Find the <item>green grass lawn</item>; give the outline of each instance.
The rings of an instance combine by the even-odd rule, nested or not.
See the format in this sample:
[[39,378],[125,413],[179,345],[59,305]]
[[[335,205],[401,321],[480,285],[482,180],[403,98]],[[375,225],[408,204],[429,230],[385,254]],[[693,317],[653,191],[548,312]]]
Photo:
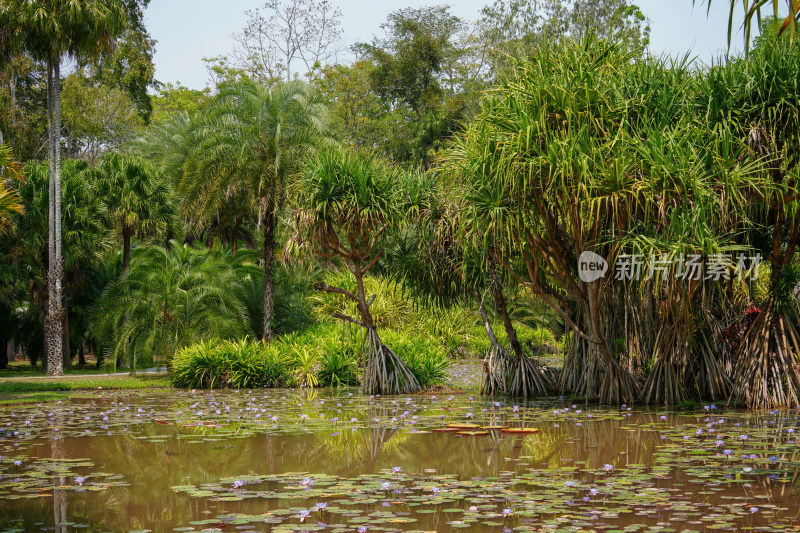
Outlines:
[[52,401],[74,396],[73,391],[80,391],[106,389],[136,389],[165,388],[170,387],[169,379],[164,374],[137,374],[133,375],[123,374],[111,376],[92,376],[92,375],[57,378],[27,379],[23,377],[4,377],[10,374],[4,373],[0,380],[0,405]]

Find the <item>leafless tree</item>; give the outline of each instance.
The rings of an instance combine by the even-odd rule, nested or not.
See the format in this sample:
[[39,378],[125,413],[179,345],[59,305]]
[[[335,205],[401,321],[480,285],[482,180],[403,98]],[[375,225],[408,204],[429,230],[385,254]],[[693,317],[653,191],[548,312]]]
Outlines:
[[327,0],[266,0],[260,8],[246,11],[248,18],[246,26],[238,33],[233,34],[237,44],[233,57],[239,65],[257,79],[268,80],[291,79],[301,73],[311,77],[324,65],[336,59],[343,36],[341,25],[341,11]]

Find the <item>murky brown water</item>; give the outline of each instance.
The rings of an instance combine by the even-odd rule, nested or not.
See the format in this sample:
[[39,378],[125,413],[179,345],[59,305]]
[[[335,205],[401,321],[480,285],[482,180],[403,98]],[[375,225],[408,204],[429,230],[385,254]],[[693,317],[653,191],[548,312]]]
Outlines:
[[[257,391],[253,393],[158,394],[154,396],[106,393],[94,399],[1,410],[0,455],[0,531],[176,531],[358,531],[452,531],[463,528],[478,531],[708,531],[713,530],[800,531],[799,456],[793,430],[799,423],[797,412],[747,413],[708,411],[684,414],[645,410],[587,408],[562,402],[522,405],[458,396],[437,398],[428,396],[371,399],[356,395],[294,391]],[[537,434],[514,435],[491,429],[486,436],[468,436],[427,431],[463,422],[492,426],[535,427]],[[48,458],[89,460],[90,466],[72,466],[69,472],[55,472],[42,466]]]

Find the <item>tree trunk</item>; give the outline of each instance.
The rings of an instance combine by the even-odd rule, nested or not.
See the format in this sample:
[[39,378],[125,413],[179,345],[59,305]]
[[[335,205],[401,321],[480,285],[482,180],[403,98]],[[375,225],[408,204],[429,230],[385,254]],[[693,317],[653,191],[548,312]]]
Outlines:
[[123,264],[122,268],[124,273],[128,271],[129,266],[130,262],[130,257],[131,239],[133,232],[131,228],[126,224],[123,229]]
[[506,301],[503,295],[498,274],[493,261],[490,260],[490,272],[492,280],[492,293],[498,312],[502,318],[505,330],[514,353],[519,361],[524,357],[522,348],[508,311]]
[[68,368],[71,366],[70,337],[69,324],[68,305],[65,305],[63,315],[63,344],[62,348],[63,357],[62,368]]
[[242,222],[242,218],[240,215],[236,220],[232,233],[232,249],[234,258],[236,258],[238,251],[238,246],[239,230]]
[[57,376],[63,374],[63,262],[61,242],[61,195],[60,124],[60,57],[49,61],[48,92],[51,96],[49,100],[49,138],[50,160],[49,212],[48,303],[48,318],[46,325],[45,339],[47,355],[47,374]]
[[263,296],[263,340],[267,342],[271,342],[273,338],[273,333],[271,329],[271,322],[274,306],[273,298],[274,298],[273,292],[272,271],[274,259],[275,239],[275,228],[277,221],[277,217],[273,207],[271,213],[267,214],[264,227],[264,242],[263,259],[264,265]]
[[9,348],[8,342],[4,334],[6,333],[0,332],[0,369],[7,369],[9,360],[8,355]]
[[478,291],[474,291],[474,297],[478,305],[480,315],[482,319],[486,333],[489,338],[491,346],[497,349],[502,349],[502,346],[494,333],[491,322],[483,302],[483,298],[479,295]]

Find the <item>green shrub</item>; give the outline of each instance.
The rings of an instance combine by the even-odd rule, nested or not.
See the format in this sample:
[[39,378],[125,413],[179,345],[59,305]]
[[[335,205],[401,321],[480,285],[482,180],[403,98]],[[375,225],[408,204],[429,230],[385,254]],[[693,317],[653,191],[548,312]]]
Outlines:
[[302,359],[314,358],[313,373],[320,386],[354,386],[359,384],[357,368],[358,356],[358,336],[351,326],[325,321],[305,330],[281,337],[280,343],[283,347],[296,353],[301,352],[305,353]]
[[189,346],[178,351],[172,361],[170,372],[172,384],[177,387],[206,388],[245,388],[289,386],[293,384],[292,369],[292,362],[277,346],[251,341],[246,338],[239,341],[222,341],[214,339]]
[[355,386],[359,384],[359,379],[357,369],[357,359],[355,347],[346,347],[336,350],[330,350],[323,352],[320,362],[319,379],[322,386],[334,387],[347,386]]
[[317,368],[319,360],[319,352],[317,348],[298,344],[296,345],[281,343],[278,347],[283,349],[290,348],[293,353],[295,371],[294,375],[300,387],[308,387],[313,388],[320,384],[317,374],[318,370]]
[[399,357],[405,361],[419,382],[421,386],[428,387],[445,382],[450,361],[444,348],[441,343],[434,339],[415,337],[411,337],[407,334],[389,330],[380,331],[381,340],[395,352]]

